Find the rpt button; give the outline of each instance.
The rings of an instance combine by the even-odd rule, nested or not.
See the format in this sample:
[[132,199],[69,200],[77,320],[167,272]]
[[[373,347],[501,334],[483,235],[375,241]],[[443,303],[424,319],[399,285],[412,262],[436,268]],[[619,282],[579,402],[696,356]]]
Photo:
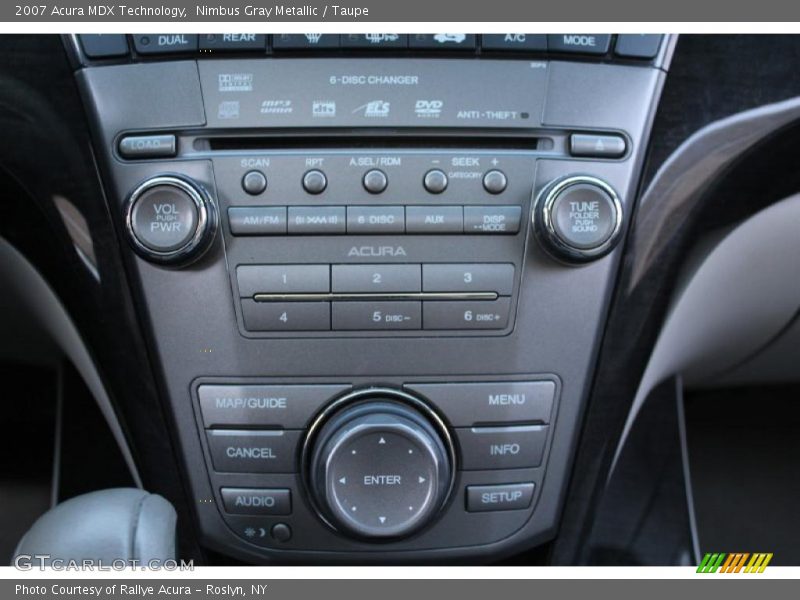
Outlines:
[[205,427],[234,426],[272,426],[293,429],[305,428],[313,415],[329,400],[337,395],[350,389],[350,385],[219,385],[205,384],[197,388],[202,416]]
[[442,411],[453,427],[470,427],[477,424],[496,423],[542,423],[546,424],[550,422],[555,393],[555,383],[551,381],[503,382],[432,384],[411,384],[404,386],[409,390],[423,395]]

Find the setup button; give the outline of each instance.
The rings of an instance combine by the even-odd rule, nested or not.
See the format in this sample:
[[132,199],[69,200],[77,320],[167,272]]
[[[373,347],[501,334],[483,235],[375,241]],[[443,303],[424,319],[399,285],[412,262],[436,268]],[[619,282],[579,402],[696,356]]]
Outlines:
[[533,497],[534,483],[517,483],[513,484],[472,486],[466,487],[466,509],[470,512],[480,512],[527,509],[530,505]]

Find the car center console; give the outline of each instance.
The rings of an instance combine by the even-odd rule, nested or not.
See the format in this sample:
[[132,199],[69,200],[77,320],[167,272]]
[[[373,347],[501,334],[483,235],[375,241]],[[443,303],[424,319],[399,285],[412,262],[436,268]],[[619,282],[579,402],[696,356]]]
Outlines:
[[545,542],[555,533],[623,238],[672,41],[662,36],[510,35],[241,35],[76,36],[68,39],[107,188],[109,209],[128,245],[131,271],[139,294],[203,543],[224,554],[255,562],[486,560]]

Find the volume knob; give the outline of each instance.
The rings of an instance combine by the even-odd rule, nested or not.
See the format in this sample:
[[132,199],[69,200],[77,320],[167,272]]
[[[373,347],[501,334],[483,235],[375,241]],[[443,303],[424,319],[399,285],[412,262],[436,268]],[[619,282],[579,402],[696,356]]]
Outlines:
[[170,175],[161,175],[147,180],[138,186],[129,196],[125,209],[125,224],[131,246],[141,256],[149,261],[164,264],[186,264],[198,258],[207,250],[214,238],[218,225],[217,210],[209,195],[201,185],[185,177]]

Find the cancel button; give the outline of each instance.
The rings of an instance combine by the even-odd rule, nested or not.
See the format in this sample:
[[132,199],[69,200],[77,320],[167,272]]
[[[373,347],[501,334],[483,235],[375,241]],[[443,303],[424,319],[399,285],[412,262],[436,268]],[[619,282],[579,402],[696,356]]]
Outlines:
[[466,497],[467,510],[471,512],[496,511],[526,509],[530,506],[533,497],[534,483],[517,483],[513,484],[477,486],[467,486]]

